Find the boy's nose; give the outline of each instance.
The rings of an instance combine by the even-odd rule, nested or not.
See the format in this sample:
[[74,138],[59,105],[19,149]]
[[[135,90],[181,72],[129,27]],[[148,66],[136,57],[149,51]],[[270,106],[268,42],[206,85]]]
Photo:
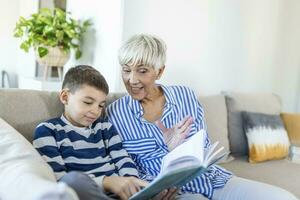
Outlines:
[[94,106],[90,111],[92,114],[97,115],[101,112],[102,109],[98,106]]

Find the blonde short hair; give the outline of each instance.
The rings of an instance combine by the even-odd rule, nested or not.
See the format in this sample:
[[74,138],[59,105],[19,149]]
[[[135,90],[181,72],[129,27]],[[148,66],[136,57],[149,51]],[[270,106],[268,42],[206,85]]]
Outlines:
[[133,36],[120,48],[119,53],[119,57],[118,55],[120,65],[125,65],[129,64],[134,66],[140,64],[142,64],[153,67],[157,69],[165,65],[166,59],[166,45],[163,40],[155,36],[146,34],[138,34]]

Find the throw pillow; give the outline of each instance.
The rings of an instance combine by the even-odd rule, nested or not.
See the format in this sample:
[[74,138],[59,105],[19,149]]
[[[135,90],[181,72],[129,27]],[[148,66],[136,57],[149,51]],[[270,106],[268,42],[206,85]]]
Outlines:
[[228,114],[228,132],[230,145],[230,149],[233,156],[249,155],[248,154],[247,139],[243,129],[243,123],[241,113],[243,111],[254,112],[268,114],[279,115],[281,111],[281,102],[280,97],[271,93],[250,93],[228,92],[223,92],[225,95]]
[[289,141],[288,136],[283,124],[279,115],[271,115],[258,113],[246,112],[242,112],[243,124],[248,141],[249,155],[249,162],[253,163],[276,159],[281,159],[288,156],[289,150]]
[[69,199],[77,199],[77,197],[73,190],[66,185],[61,183],[57,183],[53,172],[46,162],[42,158],[39,154],[25,138],[1,118],[0,119],[0,180],[0,199],[5,199],[16,200],[20,199],[25,200],[52,199],[56,200]]
[[289,137],[290,141],[293,145],[300,146],[300,114],[290,113],[281,113],[281,117],[283,121]]

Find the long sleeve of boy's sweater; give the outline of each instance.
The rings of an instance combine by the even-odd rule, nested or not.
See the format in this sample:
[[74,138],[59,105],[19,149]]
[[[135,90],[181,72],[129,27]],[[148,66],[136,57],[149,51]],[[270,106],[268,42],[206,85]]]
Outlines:
[[138,172],[135,164],[124,148],[123,149],[121,138],[112,124],[108,122],[111,126],[109,128],[108,133],[110,134],[106,134],[105,139],[104,141],[106,145],[113,162],[114,162],[118,170],[118,174],[121,176],[133,176],[138,177]]
[[58,180],[64,175],[67,173],[65,163],[61,155],[56,141],[54,137],[53,136],[52,130],[46,126],[42,124],[36,128],[33,144],[33,145],[40,154],[44,160],[48,163],[53,170],[57,180]]

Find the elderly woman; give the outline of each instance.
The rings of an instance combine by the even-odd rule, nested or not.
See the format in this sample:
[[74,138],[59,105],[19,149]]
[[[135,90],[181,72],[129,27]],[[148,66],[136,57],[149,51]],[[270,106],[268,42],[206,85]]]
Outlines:
[[[161,161],[164,156],[187,138],[202,129],[206,130],[206,127],[203,110],[194,92],[189,88],[182,86],[168,86],[157,84],[156,80],[160,79],[163,74],[165,68],[166,54],[166,45],[161,39],[150,35],[140,34],[132,37],[122,46],[119,52],[119,62],[121,66],[122,78],[127,90],[128,94],[110,105],[107,110],[108,117],[122,137],[123,145],[135,162],[139,171],[141,178],[148,181],[153,180],[160,173]],[[229,200],[242,199],[247,200],[278,199],[296,199],[293,195],[286,191],[277,187],[254,181],[248,180],[234,176],[228,171],[217,165],[212,165],[207,172],[198,177],[181,188],[177,199],[224,199]],[[205,130],[206,144],[206,148],[211,144]]]

